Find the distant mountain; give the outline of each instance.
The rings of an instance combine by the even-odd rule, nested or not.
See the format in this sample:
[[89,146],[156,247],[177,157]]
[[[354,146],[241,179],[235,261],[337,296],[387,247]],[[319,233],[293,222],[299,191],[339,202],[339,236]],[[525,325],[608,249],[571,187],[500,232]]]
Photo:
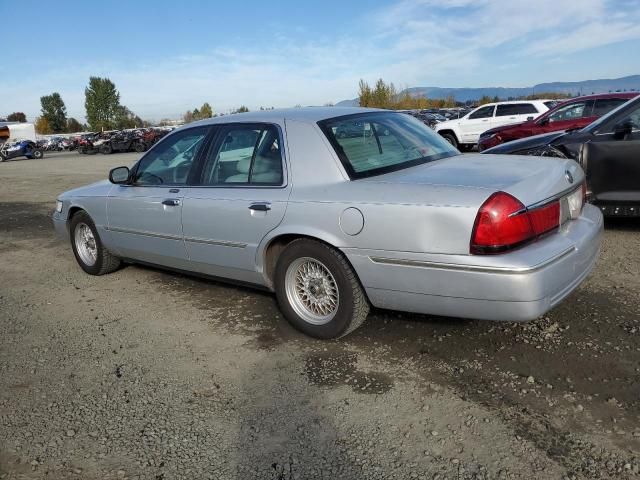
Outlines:
[[[576,82],[554,82],[537,84],[531,87],[514,88],[502,87],[466,88],[420,87],[414,87],[407,89],[412,96],[418,97],[423,96],[434,99],[444,99],[451,95],[459,102],[465,102],[471,100],[477,100],[486,95],[493,98],[495,96],[504,99],[546,92],[563,93],[574,95],[585,95],[593,93],[606,93],[610,91],[636,90],[640,91],[640,74],[614,79],[608,79],[588,80]],[[339,101],[335,106],[358,106],[358,98],[350,100]]]

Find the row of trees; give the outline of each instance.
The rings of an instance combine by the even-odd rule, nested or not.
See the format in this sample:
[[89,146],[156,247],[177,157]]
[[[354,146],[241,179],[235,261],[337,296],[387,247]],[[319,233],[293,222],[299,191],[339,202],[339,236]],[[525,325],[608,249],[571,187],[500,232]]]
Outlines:
[[359,83],[359,105],[362,107],[385,108],[386,109],[399,110],[456,107],[456,102],[452,95],[444,99],[429,99],[423,96],[411,96],[410,92],[406,89],[399,93],[393,83],[386,83],[380,77],[373,88],[365,81],[361,79]]
[[[436,108],[448,108],[457,106],[458,104],[453,96],[451,95],[444,99],[430,99],[424,96],[412,96],[406,88],[399,93],[393,83],[385,83],[383,79],[379,79],[373,87],[363,80],[359,81],[359,105],[363,107],[369,107],[402,110]],[[486,95],[481,97],[477,102],[467,102],[481,105],[500,101],[509,100],[562,99],[571,98],[570,94],[551,92],[543,92],[520,97],[499,98],[498,96],[491,97]]]

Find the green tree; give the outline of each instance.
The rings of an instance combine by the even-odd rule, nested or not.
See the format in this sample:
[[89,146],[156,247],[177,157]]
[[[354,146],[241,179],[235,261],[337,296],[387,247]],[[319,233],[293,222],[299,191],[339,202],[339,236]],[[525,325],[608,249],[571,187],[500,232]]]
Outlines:
[[116,129],[128,129],[133,128],[142,127],[144,123],[142,119],[124,105],[119,105],[116,110],[116,115],[114,120],[113,125]]
[[491,97],[487,96],[488,95],[484,95],[479,99],[478,103],[479,105],[483,105],[489,103],[493,102],[492,101]]
[[362,78],[359,83],[359,107],[367,107],[371,106],[372,98],[372,92],[370,87],[367,82],[366,83]]
[[241,105],[240,107],[233,112],[231,113],[244,113],[249,112],[249,110],[247,106]]
[[67,120],[67,129],[66,129],[68,133],[72,133],[79,132],[84,130],[83,125],[74,118],[72,117]]
[[213,114],[213,110],[209,103],[205,103],[201,106],[200,111],[200,119],[212,118]]
[[14,112],[8,115],[6,120],[10,122],[21,122],[23,123],[27,121],[26,119],[26,115],[22,112]]
[[47,119],[49,125],[53,133],[58,133],[65,132],[67,127],[66,108],[64,103],[59,93],[55,92],[52,94],[40,97],[41,105],[41,112],[43,117]]
[[120,95],[112,81],[107,78],[94,77],[90,77],[88,87],[85,88],[85,100],[86,116],[89,124],[92,130],[107,130],[113,128],[117,118],[122,112],[120,109]]

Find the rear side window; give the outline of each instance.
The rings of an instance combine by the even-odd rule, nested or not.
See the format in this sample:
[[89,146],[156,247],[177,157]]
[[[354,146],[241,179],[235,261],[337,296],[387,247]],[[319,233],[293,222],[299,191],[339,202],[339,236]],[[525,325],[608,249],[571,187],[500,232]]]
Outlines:
[[470,114],[468,118],[470,119],[474,119],[489,118],[493,116],[494,106],[486,106],[488,107],[483,107]]
[[201,184],[213,186],[230,185],[282,185],[283,179],[282,158],[278,130],[273,125],[238,125],[229,127],[223,131],[221,140],[209,150],[203,169]]
[[460,154],[448,142],[420,121],[409,115],[392,112],[377,112],[373,113],[346,116],[325,120],[317,123],[332,145],[349,175],[353,179],[377,175]]
[[624,103],[628,102],[628,99],[616,98],[610,98],[608,99],[596,99],[594,109],[592,115],[595,116],[601,116],[616,108]]
[[530,114],[535,114],[539,113],[535,106],[529,103],[523,103],[519,104],[509,104],[497,105],[496,117],[503,116],[521,115]]

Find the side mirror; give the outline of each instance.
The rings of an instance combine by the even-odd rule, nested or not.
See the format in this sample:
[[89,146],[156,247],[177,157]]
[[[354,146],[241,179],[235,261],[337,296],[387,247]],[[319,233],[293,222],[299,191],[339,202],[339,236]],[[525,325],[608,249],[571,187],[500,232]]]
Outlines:
[[117,167],[110,170],[109,175],[109,181],[114,184],[124,184],[128,182],[130,174],[129,168],[125,166]]
[[619,123],[614,126],[614,139],[623,139],[632,133],[633,128],[633,124],[630,119],[626,119]]
[[540,126],[544,126],[548,124],[549,124],[550,121],[548,117],[545,118],[541,120],[540,120],[539,124]]
[[527,121],[530,121],[534,119],[534,117],[532,116],[528,116],[527,119]]

